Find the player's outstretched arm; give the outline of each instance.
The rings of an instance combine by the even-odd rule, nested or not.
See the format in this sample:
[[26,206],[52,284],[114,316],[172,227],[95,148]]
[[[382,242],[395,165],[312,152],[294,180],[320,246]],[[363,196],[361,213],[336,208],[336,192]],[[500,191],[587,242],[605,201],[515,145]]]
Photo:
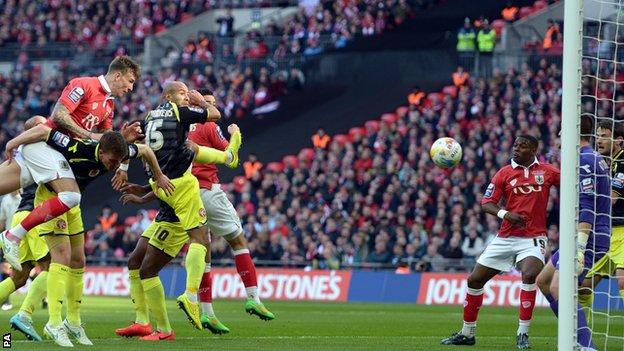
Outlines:
[[221,118],[221,114],[219,110],[214,106],[205,101],[202,95],[196,90],[191,90],[188,95],[189,95],[190,104],[194,106],[198,106],[202,108],[208,112],[207,114],[206,121],[211,122],[216,122]]
[[93,133],[83,128],[77,123],[73,120],[68,109],[61,102],[57,102],[52,112],[51,118],[54,123],[60,128],[70,133],[79,138],[86,139],[93,139],[98,140],[101,138],[102,134]]
[[138,157],[142,158],[146,161],[150,168],[152,172],[153,176],[158,188],[162,188],[167,196],[170,196],[173,192],[175,188],[173,184],[170,180],[162,171],[159,165],[156,157],[152,150],[147,146],[143,144],[135,144],[138,149]]
[[524,227],[526,223],[524,217],[519,214],[512,212],[510,212],[500,208],[499,206],[492,202],[488,202],[482,205],[483,211],[490,214],[498,217],[505,220],[509,221],[512,225]]
[[15,153],[15,150],[21,145],[29,144],[44,141],[46,141],[49,135],[51,128],[44,125],[39,125],[25,131],[19,135],[9,141],[6,145],[6,149],[5,153],[8,160],[12,159]]

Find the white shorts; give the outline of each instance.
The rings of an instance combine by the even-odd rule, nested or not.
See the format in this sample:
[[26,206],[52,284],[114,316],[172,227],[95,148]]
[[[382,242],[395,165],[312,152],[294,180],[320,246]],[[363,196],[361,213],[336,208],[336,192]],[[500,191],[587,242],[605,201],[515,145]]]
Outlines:
[[70,167],[69,163],[61,153],[55,150],[44,142],[38,142],[21,146],[15,158],[21,169],[20,181],[23,188],[24,187],[33,183],[44,184],[56,179],[65,178],[76,179]]
[[202,201],[206,210],[207,224],[211,232],[228,240],[230,240],[242,233],[242,226],[237,213],[234,207],[227,197],[226,193],[222,190],[219,184],[213,184],[211,189],[200,188],[200,192]]
[[544,258],[547,241],[546,235],[533,238],[510,237],[502,238],[497,236],[492,241],[485,249],[476,262],[490,268],[502,271],[510,271],[517,263],[530,256],[538,258],[544,263],[546,258]]

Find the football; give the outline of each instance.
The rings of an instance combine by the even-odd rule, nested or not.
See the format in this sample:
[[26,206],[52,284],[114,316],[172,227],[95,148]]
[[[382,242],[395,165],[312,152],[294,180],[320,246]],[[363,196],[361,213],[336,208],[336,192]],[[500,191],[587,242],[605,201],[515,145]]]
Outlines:
[[458,164],[461,160],[463,154],[461,145],[454,139],[449,137],[444,137],[436,140],[432,145],[430,151],[430,156],[432,160],[438,167],[445,168],[449,168],[453,167]]

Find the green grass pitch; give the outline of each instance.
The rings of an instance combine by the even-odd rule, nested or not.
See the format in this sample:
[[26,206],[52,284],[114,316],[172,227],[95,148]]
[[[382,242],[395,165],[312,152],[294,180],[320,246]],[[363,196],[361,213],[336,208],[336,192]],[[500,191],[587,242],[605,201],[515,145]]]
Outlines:
[[[205,331],[199,331],[192,328],[181,311],[177,309],[174,300],[167,300],[171,322],[178,338],[173,342],[145,342],[117,337],[114,333],[114,329],[128,324],[134,318],[130,298],[94,297],[88,296],[83,299],[83,320],[87,332],[96,346],[82,347],[78,345],[73,349],[117,351],[144,350],[303,350],[382,350],[386,351],[405,350],[515,350],[515,334],[517,326],[517,308],[485,307],[481,310],[477,333],[477,345],[473,347],[443,346],[439,344],[440,339],[459,329],[461,325],[461,306],[421,306],[413,304],[351,303],[328,303],[287,301],[268,301],[267,305],[277,316],[276,320],[267,323],[244,313],[244,301],[215,301],[215,308],[222,322],[232,329],[229,335],[217,336]],[[556,320],[548,309],[536,309],[531,329],[532,350],[556,350]],[[0,333],[12,332],[12,349],[28,351],[62,349],[49,341],[38,343],[27,341],[20,333],[10,330],[7,319],[18,310],[15,306],[12,311],[0,312]],[[598,337],[597,346],[599,350],[623,350],[624,344],[624,315],[611,319],[610,333],[619,337],[610,339],[608,347],[604,346],[604,337]],[[39,310],[34,317],[39,334],[47,318],[47,311]],[[603,318],[595,330],[604,331],[606,327]],[[17,307],[21,300],[21,296],[13,296],[13,304]]]

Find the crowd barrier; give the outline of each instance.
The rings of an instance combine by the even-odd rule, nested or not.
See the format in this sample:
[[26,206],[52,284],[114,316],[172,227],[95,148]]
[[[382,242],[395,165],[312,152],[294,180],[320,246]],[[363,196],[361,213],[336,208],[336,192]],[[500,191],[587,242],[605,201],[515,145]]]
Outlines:
[[[260,297],[267,300],[291,300],[412,303],[428,305],[462,305],[465,294],[467,273],[425,273],[397,274],[392,271],[369,271],[361,270],[343,271],[288,269],[269,269],[257,268]],[[126,269],[119,267],[88,267],[85,274],[84,294],[88,295],[129,296],[129,283]],[[519,275],[508,274],[497,276],[485,286],[484,306],[518,306],[521,281]],[[236,270],[232,268],[213,268],[213,298],[218,299],[239,299],[245,297],[245,289]],[[595,305],[597,309],[624,309],[622,302],[618,296],[617,283],[613,280],[603,280],[596,290]],[[166,295],[171,298],[177,296],[185,290],[186,272],[182,266],[168,266],[160,274]],[[548,306],[544,296],[538,293],[536,306]]]

